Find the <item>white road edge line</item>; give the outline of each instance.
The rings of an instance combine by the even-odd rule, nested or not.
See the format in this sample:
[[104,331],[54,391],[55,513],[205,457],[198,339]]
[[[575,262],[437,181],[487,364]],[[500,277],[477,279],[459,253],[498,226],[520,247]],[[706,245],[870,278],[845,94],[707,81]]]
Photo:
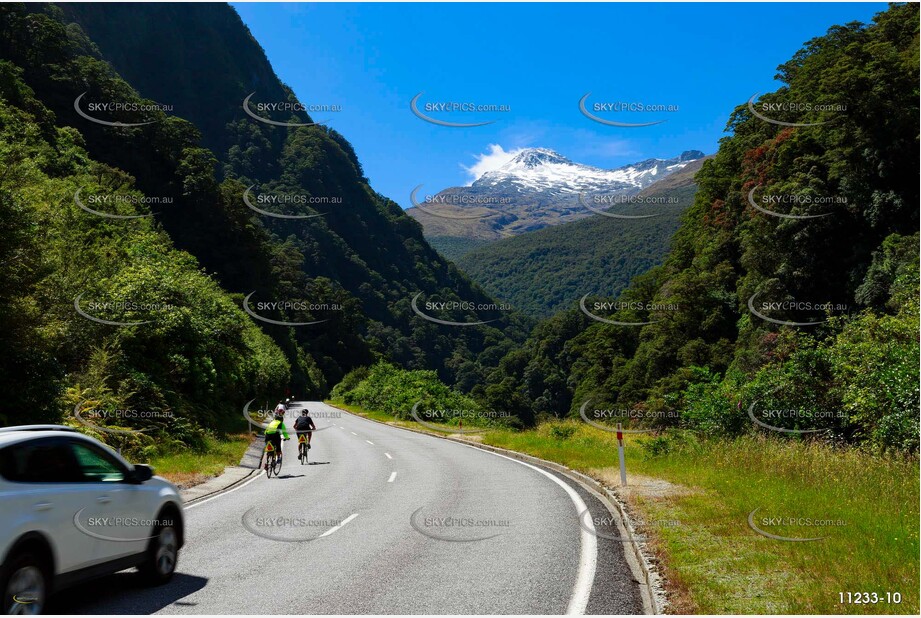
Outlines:
[[390,483],[392,483],[395,479],[397,475],[397,471],[393,471],[390,476],[387,482]]
[[321,534],[319,538],[325,537],[332,534],[358,516],[358,513],[356,513],[351,515],[344,520],[338,525],[332,528]]
[[242,483],[228,490],[221,491],[215,495],[189,505],[184,505],[184,509],[187,510],[194,508],[212,500],[229,494],[234,492],[253,482],[262,476],[264,470],[260,469],[258,473],[253,478]]
[[374,445],[374,443],[369,440],[364,440],[369,444]]
[[385,452],[385,456],[389,459],[393,459],[391,455],[389,453]]
[[[579,566],[573,592],[567,608],[566,615],[581,615],[585,613],[593,585],[597,563],[597,539],[593,522],[590,518],[582,520],[585,525],[580,525],[580,555]],[[486,452],[515,462],[532,469],[545,476],[564,489],[574,504],[577,517],[586,511],[588,507],[574,489],[551,473],[529,463],[491,451],[477,450],[481,452]],[[471,449],[475,447],[459,443]]]

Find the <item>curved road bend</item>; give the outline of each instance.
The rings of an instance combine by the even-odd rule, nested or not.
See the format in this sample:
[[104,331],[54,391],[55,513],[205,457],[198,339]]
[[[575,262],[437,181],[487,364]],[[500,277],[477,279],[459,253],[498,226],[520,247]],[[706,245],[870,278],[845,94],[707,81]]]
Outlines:
[[[616,534],[604,505],[581,487],[556,473],[465,445],[376,423],[317,402],[300,402],[310,408],[321,431],[315,432],[309,465],[299,465],[295,439],[284,443],[285,458],[280,478],[267,479],[263,474],[225,493],[189,506],[186,512],[187,539],[173,582],[158,588],[141,588],[133,572],[120,573],[60,594],[48,611],[68,613],[257,614],[291,613],[296,614],[629,614],[642,612],[639,588],[624,557],[625,544],[604,537]],[[581,527],[577,509],[587,508],[593,513]],[[593,518],[601,535],[588,533]]]

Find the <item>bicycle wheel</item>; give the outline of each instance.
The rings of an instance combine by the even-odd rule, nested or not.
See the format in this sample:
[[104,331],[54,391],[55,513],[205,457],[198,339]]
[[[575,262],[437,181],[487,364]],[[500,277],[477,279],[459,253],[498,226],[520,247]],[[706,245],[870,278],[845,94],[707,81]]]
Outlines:
[[266,458],[265,469],[267,478],[270,478],[275,471],[275,467],[276,455],[274,451],[270,451],[272,452],[267,453]]
[[280,457],[276,456],[274,459],[273,464],[274,476],[278,477],[281,468],[282,462]]
[[303,466],[308,464],[308,457],[309,451],[307,447],[307,443],[303,443],[301,444],[303,455],[301,462]]

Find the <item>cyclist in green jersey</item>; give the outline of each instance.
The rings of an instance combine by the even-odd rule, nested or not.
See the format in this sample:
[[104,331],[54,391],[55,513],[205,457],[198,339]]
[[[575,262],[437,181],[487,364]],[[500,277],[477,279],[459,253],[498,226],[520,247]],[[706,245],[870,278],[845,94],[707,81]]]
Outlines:
[[278,455],[279,461],[281,461],[282,455],[281,444],[283,435],[284,440],[288,440],[289,436],[286,428],[283,422],[284,418],[283,414],[276,413],[273,421],[268,424],[265,429],[265,442],[272,444]]

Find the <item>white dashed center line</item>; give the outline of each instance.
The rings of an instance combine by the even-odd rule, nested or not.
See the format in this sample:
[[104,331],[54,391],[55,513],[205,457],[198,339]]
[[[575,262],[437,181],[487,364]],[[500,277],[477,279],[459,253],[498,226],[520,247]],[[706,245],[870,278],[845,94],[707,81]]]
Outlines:
[[320,538],[327,536],[333,533],[348,523],[355,518],[358,514],[356,513],[351,515],[344,520],[338,525],[334,527],[320,535]]

